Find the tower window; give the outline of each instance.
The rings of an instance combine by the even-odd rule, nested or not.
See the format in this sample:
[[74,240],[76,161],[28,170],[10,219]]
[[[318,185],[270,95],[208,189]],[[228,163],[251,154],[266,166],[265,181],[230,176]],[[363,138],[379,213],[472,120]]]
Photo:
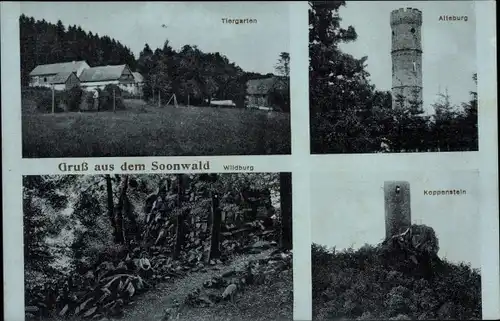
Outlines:
[[412,27],[410,31],[412,32],[410,33],[415,33],[415,29],[413,28]]
[[416,72],[416,62],[413,62],[413,72]]
[[393,37],[395,34],[395,32],[393,30],[392,33]]

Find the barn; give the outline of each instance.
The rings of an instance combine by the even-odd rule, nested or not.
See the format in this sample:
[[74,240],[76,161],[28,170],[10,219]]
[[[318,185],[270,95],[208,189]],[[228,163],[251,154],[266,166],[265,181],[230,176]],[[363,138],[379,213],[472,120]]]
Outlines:
[[279,91],[288,91],[288,83],[287,78],[283,77],[276,76],[272,76],[272,77],[248,80],[247,85],[246,106],[250,108],[268,109],[272,109],[275,107],[271,96],[271,93],[276,90]]
[[104,89],[105,85],[113,84],[117,85],[121,89],[130,93],[134,92],[135,84],[135,79],[133,73],[127,65],[109,65],[107,66],[101,66],[85,69],[79,78],[80,78],[81,87],[85,90],[90,91],[97,89],[95,88]]
[[75,72],[62,72],[60,73],[59,73],[55,76],[51,78],[50,82],[51,86],[52,84],[54,89],[59,91],[72,89],[74,87],[79,86],[80,82],[79,78],[77,77]]
[[51,87],[54,81],[60,82],[62,77],[66,76],[70,77],[70,73],[74,73],[78,79],[85,69],[89,68],[89,65],[84,61],[73,61],[71,62],[67,62],[51,64],[39,65],[31,71],[29,75],[30,76],[29,87]]

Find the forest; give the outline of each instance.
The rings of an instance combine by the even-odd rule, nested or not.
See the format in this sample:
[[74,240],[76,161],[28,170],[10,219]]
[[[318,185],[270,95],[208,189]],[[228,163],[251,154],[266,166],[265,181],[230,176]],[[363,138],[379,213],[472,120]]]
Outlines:
[[[357,35],[354,27],[350,26],[346,28],[341,27],[340,7],[346,6],[346,1],[309,1],[309,57],[310,117],[311,153],[317,154],[332,153],[418,152],[478,151],[477,111],[478,107],[477,92],[470,92],[470,100],[463,102],[460,107],[451,104],[449,95],[443,92],[440,98],[431,105],[435,112],[433,116],[423,115],[422,101],[410,102],[410,107],[393,109],[391,92],[377,90],[369,79],[370,75],[366,70],[367,56],[358,59],[340,50],[340,44],[356,41]],[[477,86],[477,74],[468,75],[473,78]],[[398,102],[400,97],[395,97]]]
[[[233,303],[236,313],[247,315],[248,319],[291,318],[292,304],[291,254],[292,240],[291,173],[246,173],[245,174],[101,175],[23,176],[23,189],[25,280],[25,302],[27,318],[57,318],[71,321],[81,318],[103,319],[119,317],[131,320],[159,313],[162,321],[170,319],[164,314],[177,314],[178,320],[198,320],[201,315],[222,306],[227,315],[227,304]],[[133,308],[149,292],[165,296],[176,296],[176,304],[169,307],[151,306],[152,312]],[[268,309],[261,306],[257,312],[250,299],[252,295],[267,300]],[[235,304],[233,292],[243,293]],[[235,269],[236,260],[241,266]],[[145,298],[141,304],[148,304]],[[146,313],[141,316],[133,313]]]
[[[118,41],[107,36],[85,31],[79,26],[71,25],[66,29],[61,19],[56,24],[20,15],[21,78],[23,87],[28,84],[29,74],[37,65],[71,61],[85,60],[91,67],[97,66],[127,64],[132,70],[141,73],[144,77],[144,100],[152,99],[166,103],[174,92],[180,105],[207,105],[213,97],[218,100],[232,100],[238,108],[244,106],[247,80],[264,78],[275,75],[271,73],[265,75],[244,71],[227,57],[220,53],[205,53],[193,45],[185,44],[178,52],[172,48],[167,39],[162,48],[152,49],[147,43],[136,59],[130,48]],[[270,93],[271,98],[282,111],[289,112],[289,92],[275,90]],[[276,74],[289,78],[289,54],[284,52],[276,58]]]

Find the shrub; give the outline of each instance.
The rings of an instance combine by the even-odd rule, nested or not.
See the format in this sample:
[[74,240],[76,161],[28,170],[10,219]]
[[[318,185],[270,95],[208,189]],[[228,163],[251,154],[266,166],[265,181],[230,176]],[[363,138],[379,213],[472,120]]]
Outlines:
[[83,90],[78,86],[76,86],[64,92],[64,101],[68,109],[68,111],[79,111],[80,109],[80,105],[82,98],[83,94]]
[[[479,272],[463,264],[453,264],[433,255],[438,248],[438,240],[430,227],[416,226],[414,237],[396,246],[386,241],[374,247],[365,246],[358,250],[329,251],[324,247],[316,244],[312,245],[312,284],[315,319],[323,319],[329,317],[353,319],[382,319],[389,320],[427,319],[436,317],[462,319],[481,319],[481,277]],[[417,272],[423,267],[432,269],[432,277],[427,279],[424,274]],[[429,244],[418,242],[417,251],[412,244],[420,238]],[[411,259],[410,255],[417,256],[417,263]],[[400,255],[403,251],[407,255]],[[421,258],[428,257],[427,261]]]
[[[105,85],[105,88],[100,92],[99,99],[99,110],[112,111],[113,109],[114,103],[117,110],[124,110],[125,106],[123,100],[121,90],[118,86],[113,84]],[[113,99],[116,101],[113,103]]]
[[[51,113],[52,111],[52,92],[50,91],[40,91],[39,95],[37,95],[36,99],[36,103],[37,109],[39,112],[46,113]],[[56,91],[54,94],[54,102],[55,106],[54,111],[57,112],[64,112],[64,109],[61,108],[62,97],[61,93]]]

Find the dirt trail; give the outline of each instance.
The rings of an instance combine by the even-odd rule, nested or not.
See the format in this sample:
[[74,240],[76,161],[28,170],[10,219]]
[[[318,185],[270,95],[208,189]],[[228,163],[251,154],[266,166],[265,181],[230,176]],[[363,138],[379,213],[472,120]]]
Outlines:
[[[119,319],[122,321],[160,321],[166,309],[173,306],[175,302],[182,302],[186,296],[197,288],[201,287],[204,281],[216,276],[232,270],[237,270],[244,267],[247,262],[257,259],[268,257],[274,250],[270,249],[257,254],[247,254],[236,257],[227,264],[221,265],[220,264],[213,267],[207,267],[206,271],[202,272],[193,272],[182,278],[174,279],[170,282],[160,283],[156,288],[149,291],[138,297],[137,300],[124,309],[124,317]],[[186,306],[184,310],[190,309]]]

